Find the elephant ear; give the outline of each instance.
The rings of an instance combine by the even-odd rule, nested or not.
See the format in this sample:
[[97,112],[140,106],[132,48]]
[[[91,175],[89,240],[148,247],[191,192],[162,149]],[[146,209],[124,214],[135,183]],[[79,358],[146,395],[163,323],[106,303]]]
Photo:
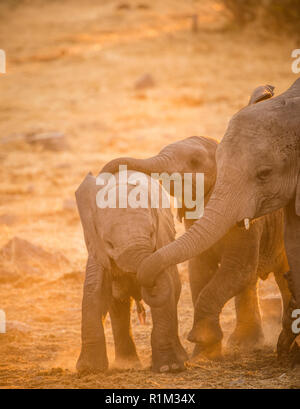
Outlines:
[[298,180],[296,188],[296,193],[295,208],[297,216],[299,216],[300,218],[300,174],[298,177]]
[[274,96],[274,91],[275,87],[271,85],[263,85],[265,86],[260,86],[255,89],[252,94],[249,101],[248,105],[252,105],[270,98]]
[[98,229],[100,228],[98,217],[99,210],[96,204],[96,195],[99,188],[96,184],[96,179],[90,172],[85,178],[75,193],[77,205],[83,229],[86,246],[89,254],[95,261],[99,265],[104,269],[110,269],[110,264],[109,259],[106,254],[104,248],[104,244]]

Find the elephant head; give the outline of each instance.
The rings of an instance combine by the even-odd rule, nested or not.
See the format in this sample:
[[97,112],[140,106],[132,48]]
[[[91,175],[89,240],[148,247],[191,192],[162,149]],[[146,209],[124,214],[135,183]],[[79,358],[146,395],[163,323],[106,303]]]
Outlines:
[[[293,248],[299,251],[300,237],[299,219],[300,213],[300,183],[299,179],[300,159],[300,80],[299,78],[287,91],[276,97],[245,107],[232,117],[222,141],[218,146],[216,154],[217,168],[217,176],[214,190],[205,209],[203,217],[199,220],[182,236],[174,242],[158,251],[142,263],[141,268],[146,282],[151,273],[160,266],[161,268],[187,260],[206,250],[227,233],[227,231],[237,223],[245,223],[246,229],[250,228],[251,220],[288,205],[293,208],[294,218],[294,227],[290,229],[286,227],[286,236],[290,236],[290,243],[294,239]],[[299,253],[294,252],[289,259],[291,270],[299,270]],[[300,287],[299,278],[294,277],[298,282],[298,305],[300,301]],[[289,248],[287,252],[289,257]]]

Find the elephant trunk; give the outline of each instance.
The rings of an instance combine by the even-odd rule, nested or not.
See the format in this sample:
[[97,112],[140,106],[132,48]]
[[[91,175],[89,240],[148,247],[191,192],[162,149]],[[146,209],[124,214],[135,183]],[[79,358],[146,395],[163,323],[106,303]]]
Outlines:
[[[235,189],[224,191],[224,184],[217,186],[216,187],[208,204],[204,211],[203,217],[195,223],[192,226],[185,234],[175,241],[160,249],[141,264],[138,273],[139,281],[145,286],[151,287],[154,283],[160,271],[172,265],[177,264],[194,257],[200,254],[209,248],[224,236],[239,220],[243,219],[240,214],[239,209],[244,208],[236,194],[231,191],[239,191]],[[249,217],[248,215],[243,217]]]
[[161,173],[165,171],[170,160],[166,154],[159,154],[153,157],[145,159],[137,159],[128,157],[120,158],[115,159],[107,163],[102,169],[100,173],[104,173],[105,172],[113,174],[119,172],[119,165],[126,165],[128,170],[133,170],[145,173],[146,174],[151,175],[151,173]]
[[155,286],[150,288],[142,286],[142,297],[145,302],[152,308],[164,306],[170,298],[171,291],[172,285],[170,277],[168,273],[164,272],[158,276],[155,282]]

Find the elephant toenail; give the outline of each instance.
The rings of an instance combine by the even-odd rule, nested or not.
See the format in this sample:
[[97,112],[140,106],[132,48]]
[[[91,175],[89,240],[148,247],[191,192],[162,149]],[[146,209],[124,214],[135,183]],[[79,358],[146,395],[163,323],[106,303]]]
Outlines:
[[165,366],[160,367],[160,372],[163,373],[170,371],[169,370],[169,366],[167,365],[163,365]]

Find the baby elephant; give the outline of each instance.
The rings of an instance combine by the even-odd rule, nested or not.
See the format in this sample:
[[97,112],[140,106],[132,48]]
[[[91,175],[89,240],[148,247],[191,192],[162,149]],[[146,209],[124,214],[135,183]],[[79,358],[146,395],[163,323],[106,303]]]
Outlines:
[[[173,266],[162,272],[155,288],[141,288],[136,273],[140,262],[151,253],[174,240],[175,232],[173,219],[170,209],[150,206],[150,187],[156,186],[157,192],[162,193],[159,183],[144,174],[137,172],[128,172],[126,181],[119,179],[119,174],[115,175],[114,183],[110,186],[110,182],[100,189],[96,184],[96,178],[89,173],[75,193],[88,253],[82,305],[82,346],[76,369],[80,372],[92,372],[103,371],[108,368],[108,361],[103,323],[108,311],[110,315],[115,345],[115,358],[117,362],[139,362],[131,330],[130,315],[132,301],[136,300],[138,307],[142,298],[150,305],[153,324],[151,339],[152,353],[152,369],[157,372],[176,372],[184,369],[184,361],[188,358],[178,336],[177,305],[181,290],[181,285],[177,267]],[[123,200],[127,188],[126,200],[131,196],[130,206],[122,208],[119,200]],[[141,198],[146,206],[140,208],[138,202]],[[108,197],[108,207],[104,208],[105,197]],[[115,197],[120,199],[113,203]],[[138,181],[134,178],[138,175]]]

